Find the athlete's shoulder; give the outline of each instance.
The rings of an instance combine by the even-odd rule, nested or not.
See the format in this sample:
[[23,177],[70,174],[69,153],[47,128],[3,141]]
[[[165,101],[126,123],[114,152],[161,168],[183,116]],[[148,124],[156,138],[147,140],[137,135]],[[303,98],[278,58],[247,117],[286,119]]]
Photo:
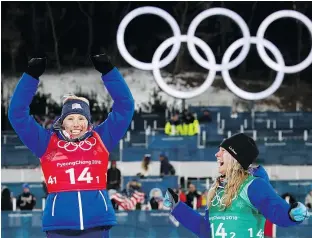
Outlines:
[[264,193],[265,192],[274,188],[272,186],[269,182],[262,178],[258,177],[254,177],[254,178],[250,183],[248,187],[248,192],[252,192],[250,193],[256,192],[260,192],[260,191]]

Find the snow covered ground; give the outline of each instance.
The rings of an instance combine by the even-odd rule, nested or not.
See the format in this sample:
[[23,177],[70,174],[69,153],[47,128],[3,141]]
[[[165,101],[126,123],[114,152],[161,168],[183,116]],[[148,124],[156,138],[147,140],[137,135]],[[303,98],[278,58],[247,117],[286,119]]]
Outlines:
[[[61,103],[63,95],[80,92],[89,93],[93,92],[97,94],[97,99],[99,103],[106,103],[110,101],[108,94],[101,81],[99,73],[92,68],[84,68],[59,74],[46,72],[41,78],[38,92],[46,94],[52,93],[51,94],[52,99],[58,103]],[[151,100],[151,96],[154,90],[159,90],[159,88],[155,81],[151,71],[144,71],[133,68],[119,68],[129,86],[134,97],[137,108]],[[219,106],[231,106],[238,101],[237,110],[242,111],[246,110],[243,101],[227,89],[220,89],[212,86],[203,94],[194,98],[186,100],[186,105]],[[7,77],[2,75],[2,85],[4,98],[9,98],[13,91],[18,81],[19,77]],[[162,91],[158,94],[162,97],[162,101],[166,101],[168,106],[175,106],[180,109],[183,100],[173,98]],[[177,76],[175,88],[176,86],[182,90],[190,90],[182,85],[182,81],[179,76],[183,77],[188,76],[195,77],[201,73],[188,73]],[[274,106],[269,106],[264,104],[256,103],[255,108],[260,111],[271,110],[278,110],[278,108]],[[164,73],[163,73],[167,82],[173,80]],[[272,99],[277,100],[279,99],[272,96]],[[221,80],[223,79],[217,78],[214,80]]]

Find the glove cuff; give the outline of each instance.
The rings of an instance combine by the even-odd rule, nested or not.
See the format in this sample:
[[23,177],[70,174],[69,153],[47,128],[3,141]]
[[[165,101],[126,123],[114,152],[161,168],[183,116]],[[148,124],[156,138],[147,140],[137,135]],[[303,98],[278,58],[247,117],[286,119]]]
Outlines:
[[39,76],[33,72],[30,72],[32,71],[28,69],[24,71],[26,72],[25,73],[37,80],[39,81]]
[[105,75],[111,71],[114,67],[111,63],[112,62],[106,62],[108,63],[103,63],[103,65],[101,65],[101,72],[104,76]]
[[291,215],[291,211],[292,209],[297,207],[298,203],[296,202],[291,204],[290,205],[290,209],[289,207],[288,213],[290,220],[295,221],[293,222],[298,222],[295,220],[294,219]]
[[174,202],[175,202],[175,204],[179,202],[179,198],[178,194],[177,194],[170,188],[168,188],[168,190],[170,193],[172,197]]

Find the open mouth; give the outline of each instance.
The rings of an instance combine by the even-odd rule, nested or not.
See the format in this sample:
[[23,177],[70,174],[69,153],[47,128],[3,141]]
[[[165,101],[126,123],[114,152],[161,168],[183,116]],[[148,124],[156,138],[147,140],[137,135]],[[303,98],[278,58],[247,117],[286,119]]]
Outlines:
[[81,130],[71,130],[71,134],[74,135],[79,135],[81,132]]

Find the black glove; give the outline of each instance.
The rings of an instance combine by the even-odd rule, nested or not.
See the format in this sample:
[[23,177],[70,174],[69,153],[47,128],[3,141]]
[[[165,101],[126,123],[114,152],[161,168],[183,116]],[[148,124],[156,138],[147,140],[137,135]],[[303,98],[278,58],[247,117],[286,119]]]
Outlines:
[[33,58],[28,62],[28,66],[25,72],[34,78],[38,80],[39,80],[39,78],[44,72],[46,67],[47,61],[48,60],[44,57],[42,58]]
[[90,58],[93,64],[95,69],[101,73],[104,74],[106,74],[111,71],[114,67],[111,62],[109,58],[106,54],[98,54],[100,55],[96,55],[90,56]]

